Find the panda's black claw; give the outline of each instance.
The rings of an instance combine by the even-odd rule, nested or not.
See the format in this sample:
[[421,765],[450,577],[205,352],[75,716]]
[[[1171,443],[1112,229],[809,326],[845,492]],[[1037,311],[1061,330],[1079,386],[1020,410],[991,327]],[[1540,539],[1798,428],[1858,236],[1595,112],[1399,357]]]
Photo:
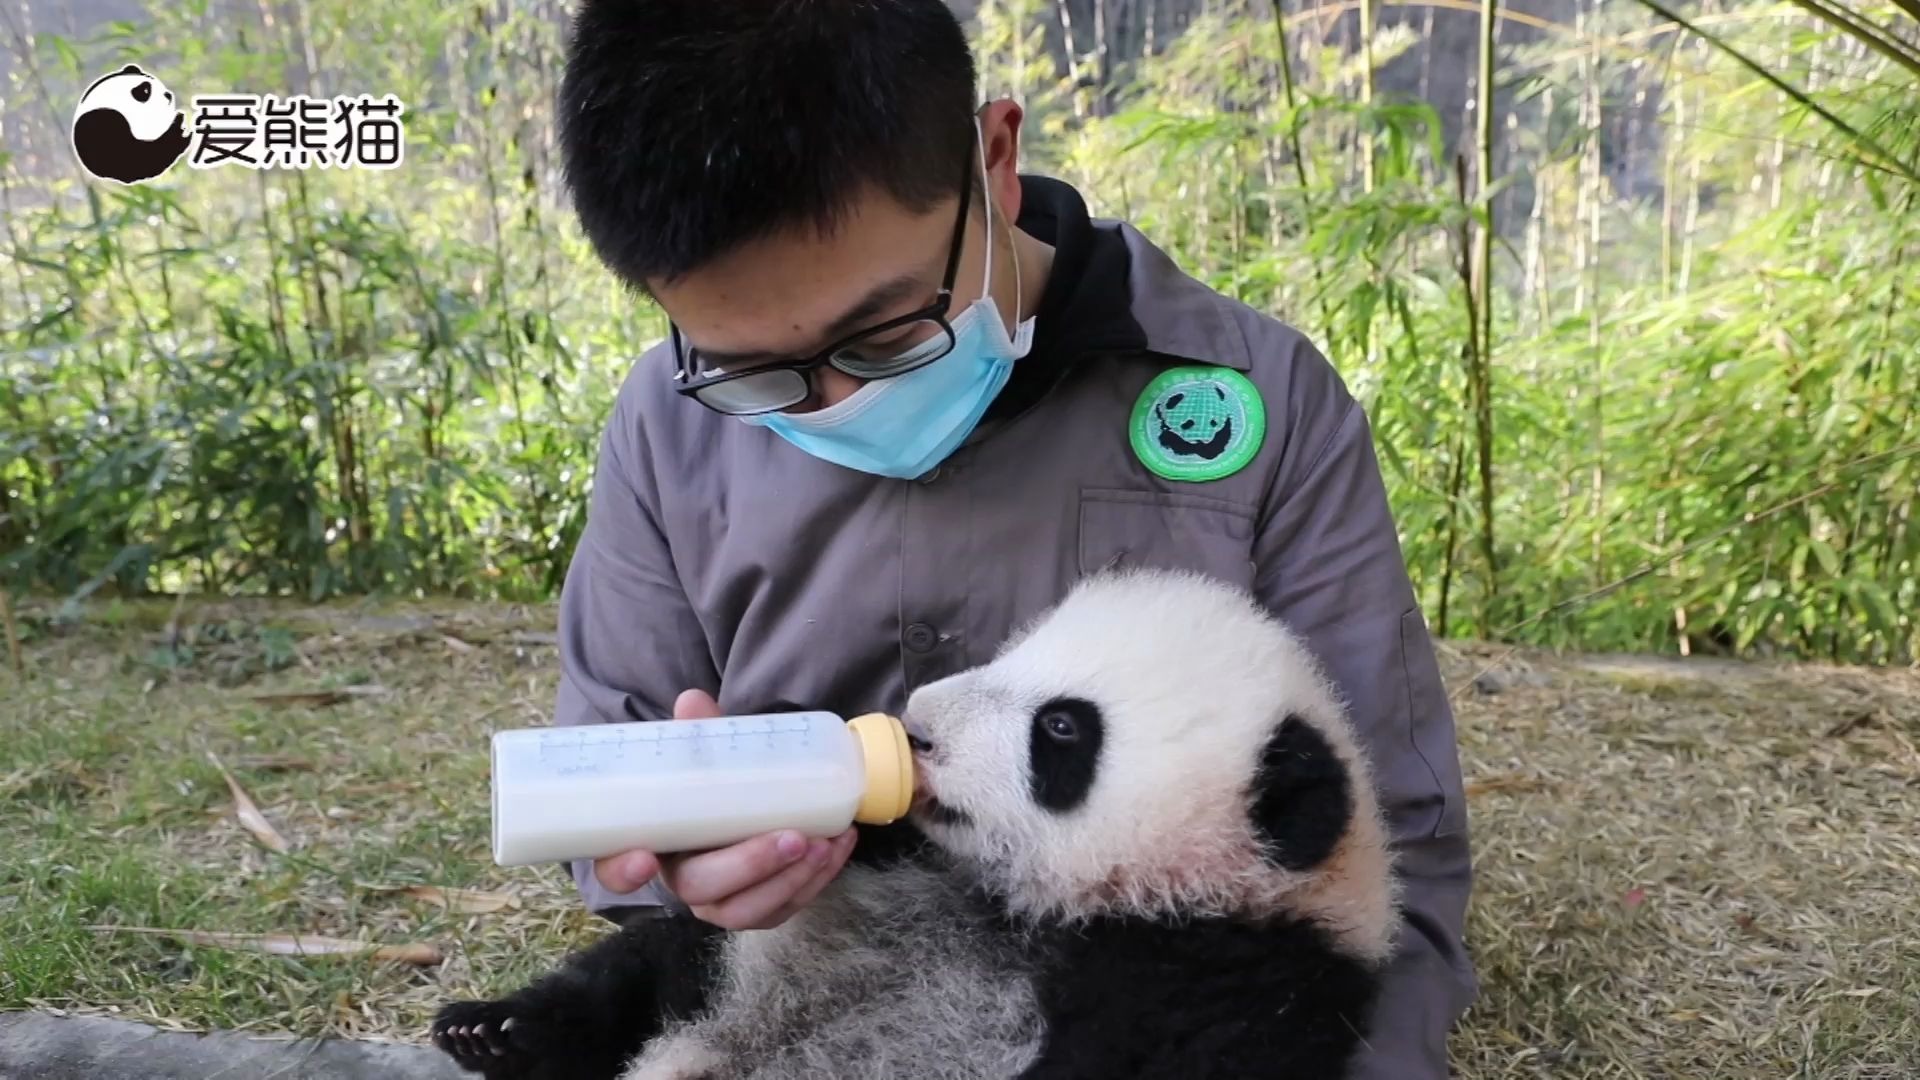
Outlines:
[[486,1041],[487,1049],[495,1056],[504,1056],[509,1053],[509,1037],[507,1032],[513,1021],[513,1017],[508,1017],[498,1025],[482,1025],[479,1029],[480,1034]]
[[452,1003],[441,1008],[430,1030],[430,1040],[465,1071],[479,1073],[492,1080],[505,1080],[530,1075],[540,1055],[521,1042],[532,1030],[522,1017],[515,1016],[508,1002],[467,1001]]

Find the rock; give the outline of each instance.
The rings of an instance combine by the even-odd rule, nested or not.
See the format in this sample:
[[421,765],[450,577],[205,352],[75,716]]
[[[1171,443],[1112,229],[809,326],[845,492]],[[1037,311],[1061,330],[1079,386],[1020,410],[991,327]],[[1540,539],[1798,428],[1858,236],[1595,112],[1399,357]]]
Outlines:
[[124,1020],[94,1016],[58,1016],[41,1012],[0,1013],[0,1080],[265,1080],[473,1080],[442,1053],[427,1047],[333,1039],[265,1040],[230,1031],[199,1034],[166,1031]]
[[1490,669],[1479,674],[1472,681],[1473,688],[1482,695],[1491,695],[1499,693],[1507,687],[1508,681],[1504,673],[1496,669]]
[[1483,695],[1494,695],[1517,686],[1543,687],[1550,684],[1549,678],[1529,665],[1513,661],[1491,668],[1477,674],[1472,681],[1473,690]]

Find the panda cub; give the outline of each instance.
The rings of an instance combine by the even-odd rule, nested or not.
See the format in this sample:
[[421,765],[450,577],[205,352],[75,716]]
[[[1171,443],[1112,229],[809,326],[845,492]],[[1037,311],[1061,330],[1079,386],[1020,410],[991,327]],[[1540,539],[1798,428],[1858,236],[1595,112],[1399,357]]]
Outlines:
[[850,865],[812,904],[777,929],[727,934],[686,918],[639,921],[572,959],[558,972],[499,1002],[449,1004],[434,1025],[434,1040],[467,1068],[492,1078],[605,1077],[627,1080],[890,1078],[1338,1077],[1362,1037],[1398,920],[1397,884],[1369,769],[1331,686],[1300,640],[1241,591],[1186,572],[1126,571],[1091,577],[1007,644],[990,663],[918,689],[903,712],[916,753],[916,796],[909,820],[925,843],[880,866]]

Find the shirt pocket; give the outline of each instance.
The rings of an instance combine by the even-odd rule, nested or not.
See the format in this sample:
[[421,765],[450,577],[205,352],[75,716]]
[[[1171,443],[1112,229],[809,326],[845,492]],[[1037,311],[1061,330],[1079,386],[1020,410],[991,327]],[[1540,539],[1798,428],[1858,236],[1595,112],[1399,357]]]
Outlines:
[[1094,574],[1110,568],[1151,568],[1200,572],[1233,585],[1250,589],[1255,576],[1252,555],[1256,511],[1251,507],[1208,496],[1181,493],[1098,488],[1088,488],[1080,493],[1078,560],[1081,575]]

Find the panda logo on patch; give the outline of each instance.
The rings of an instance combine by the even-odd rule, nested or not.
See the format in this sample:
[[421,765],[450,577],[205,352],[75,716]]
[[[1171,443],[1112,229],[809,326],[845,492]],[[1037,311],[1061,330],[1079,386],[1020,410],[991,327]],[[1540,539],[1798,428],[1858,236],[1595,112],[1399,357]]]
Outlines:
[[1160,372],[1138,395],[1128,422],[1128,440],[1137,458],[1148,470],[1164,478],[1184,482],[1215,481],[1239,472],[1254,460],[1266,438],[1266,410],[1259,390],[1245,374],[1229,366],[1195,363]]
[[1210,461],[1220,456],[1232,442],[1234,430],[1231,414],[1227,410],[1227,395],[1219,385],[1209,387],[1217,397],[1217,403],[1206,399],[1204,389],[1191,396],[1185,392],[1176,393],[1154,407],[1158,426],[1157,437],[1160,445],[1175,455],[1193,456]]
[[82,95],[73,121],[72,144],[83,167],[94,177],[132,185],[160,176],[180,158],[191,142],[185,130],[185,114],[175,109],[175,96],[165,85],[135,64],[130,64],[93,82]]

